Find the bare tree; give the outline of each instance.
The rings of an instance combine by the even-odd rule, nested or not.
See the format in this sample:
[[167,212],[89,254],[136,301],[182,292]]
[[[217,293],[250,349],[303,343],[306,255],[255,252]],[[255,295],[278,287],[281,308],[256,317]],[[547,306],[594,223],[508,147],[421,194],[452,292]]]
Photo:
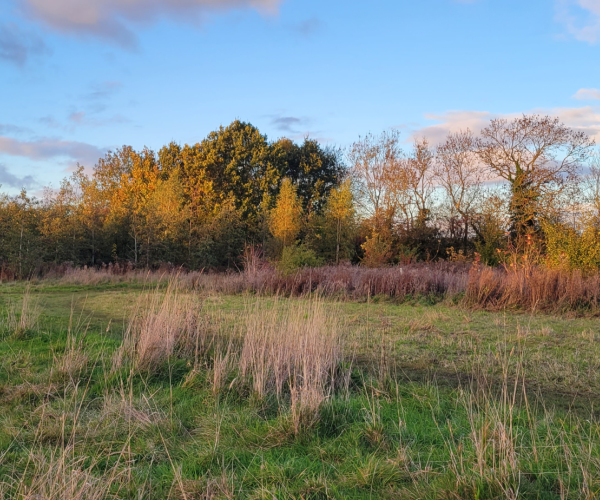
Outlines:
[[400,147],[399,132],[393,130],[377,136],[370,134],[360,139],[351,146],[347,155],[357,193],[356,199],[363,214],[370,218],[376,230],[393,220],[396,211],[397,203],[396,193],[401,185],[405,184],[400,166],[404,153]]
[[477,202],[481,195],[482,186],[486,176],[476,152],[476,139],[470,130],[454,133],[450,133],[444,143],[439,146],[436,151],[435,174],[435,182],[443,189],[449,208],[451,221],[458,219],[462,225],[463,248],[466,252],[470,226],[480,239],[484,236],[478,232],[477,224],[474,224]]
[[430,146],[426,137],[419,140],[415,140],[412,153],[406,163],[408,170],[407,176],[409,183],[410,192],[416,212],[416,222],[420,224],[424,223],[429,217],[431,206],[431,201],[434,190],[433,176],[434,172],[434,152]]
[[600,156],[595,155],[588,171],[583,180],[583,191],[584,201],[590,208],[593,212],[593,216],[597,218],[600,225]]
[[511,190],[510,212],[513,232],[519,235],[535,229],[539,206],[538,201],[546,193],[551,193],[560,190],[566,181],[577,177],[581,166],[588,158],[594,143],[584,132],[572,130],[560,122],[558,118],[535,115],[524,115],[513,120],[495,119],[481,132],[481,136],[477,141],[477,149],[479,157],[491,174],[508,182]]

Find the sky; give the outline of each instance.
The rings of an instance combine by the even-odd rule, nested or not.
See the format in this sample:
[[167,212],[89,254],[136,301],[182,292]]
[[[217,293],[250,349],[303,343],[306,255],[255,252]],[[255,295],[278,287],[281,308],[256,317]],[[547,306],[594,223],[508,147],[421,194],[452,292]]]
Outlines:
[[284,136],[300,141],[306,136],[344,148],[362,136],[396,127],[408,145],[418,136],[440,141],[447,132],[468,128],[477,131],[493,118],[531,113],[557,115],[569,126],[586,131],[600,143],[600,0],[51,0],[0,0],[0,190],[14,194],[23,187],[36,194],[46,185],[55,187],[80,163],[89,173],[100,156],[123,145],[157,149],[172,141],[191,144],[201,141],[209,132],[236,119],[252,123],[272,141]]

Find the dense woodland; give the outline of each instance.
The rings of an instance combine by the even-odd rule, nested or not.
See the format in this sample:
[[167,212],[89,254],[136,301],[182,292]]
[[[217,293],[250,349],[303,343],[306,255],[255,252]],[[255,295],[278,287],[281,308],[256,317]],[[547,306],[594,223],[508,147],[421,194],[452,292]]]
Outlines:
[[492,120],[478,135],[468,130],[449,134],[440,145],[420,138],[408,148],[396,130],[362,137],[345,150],[327,147],[307,138],[300,145],[286,138],[271,142],[252,125],[238,121],[217,130],[195,145],[168,144],[157,152],[147,148],[137,151],[127,145],[99,159],[89,177],[82,165],[56,189],[47,189],[40,200],[23,191],[18,196],[0,195],[0,272],[3,279],[32,277],[63,265],[82,266],[158,267],[165,264],[192,269],[241,269],[250,251],[286,270],[323,264],[356,263],[373,267],[418,261],[471,260],[491,265],[528,258],[546,266],[595,271],[600,267],[600,168],[594,142],[582,132],[565,127],[557,118],[537,116]]

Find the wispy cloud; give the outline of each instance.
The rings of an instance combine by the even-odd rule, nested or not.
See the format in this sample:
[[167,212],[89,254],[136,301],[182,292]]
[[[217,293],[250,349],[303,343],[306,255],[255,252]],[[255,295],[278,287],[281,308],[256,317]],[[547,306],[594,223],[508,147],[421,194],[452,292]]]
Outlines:
[[18,189],[23,188],[30,188],[38,185],[33,176],[31,175],[27,175],[23,177],[19,177],[9,172],[6,166],[0,163],[0,185],[7,187],[16,188]]
[[0,23],[0,59],[21,67],[23,67],[32,57],[46,54],[50,52],[48,48],[39,36],[33,33],[27,32],[22,29],[14,23]]
[[29,141],[21,141],[10,137],[0,136],[0,154],[15,156],[24,157],[34,160],[46,160],[64,157],[73,162],[79,162],[85,165],[94,165],[100,157],[104,155],[106,150],[86,143],[74,141],[68,141],[52,138],[45,138]]
[[[455,110],[440,114],[428,114],[424,117],[429,121],[439,122],[419,128],[412,128],[411,141],[415,138],[426,137],[434,144],[438,144],[444,140],[448,133],[469,129],[476,133],[489,124],[490,120],[496,118],[514,118],[523,114],[521,113],[496,114],[485,111]],[[600,142],[600,107],[586,106],[571,108],[542,108],[525,111],[525,114],[535,114],[557,116],[569,127],[583,131],[596,140]]]
[[64,127],[56,118],[50,115],[46,115],[48,116],[44,116],[39,119],[39,123],[46,126],[50,128],[54,128],[59,129]]
[[12,135],[18,135],[32,132],[30,129],[11,124],[6,124],[0,123],[0,135],[3,135],[7,134]]
[[600,100],[600,89],[592,88],[582,88],[577,91],[572,97],[579,100]]
[[73,112],[68,116],[68,120],[71,124],[70,130],[74,125],[81,126],[85,126],[98,127],[117,124],[130,123],[129,119],[120,115],[115,115],[104,118],[97,118],[88,115],[87,111],[76,111],[78,112]]
[[300,117],[288,116],[276,115],[271,117],[271,125],[275,127],[278,131],[289,133],[297,133],[299,128],[306,124],[308,120]]
[[82,124],[84,120],[86,112],[82,111],[78,111],[80,112],[74,112],[69,115],[68,120],[76,124]]
[[147,24],[163,18],[196,22],[211,13],[236,9],[256,9],[263,12],[274,12],[282,0],[121,0],[16,0],[22,11],[28,16],[41,22],[53,30],[68,34],[90,36],[106,39],[126,47],[136,47],[136,37],[130,26],[133,22]]
[[600,41],[600,0],[556,0],[556,16],[557,20],[565,25],[567,32],[577,40],[595,44]]
[[427,137],[431,142],[436,144],[442,142],[449,133],[468,129],[474,132],[477,132],[486,126],[490,120],[498,116],[486,111],[452,110],[439,114],[425,114],[424,118],[428,121],[440,122],[418,128],[410,127],[412,133],[409,138],[410,141],[422,137]]
[[100,100],[105,99],[113,95],[122,88],[123,84],[119,81],[105,81],[103,82],[99,82],[92,85],[90,91],[86,93],[83,97],[88,100]]
[[318,32],[321,28],[322,23],[316,16],[311,18],[307,19],[294,26],[293,25],[293,30],[297,33],[303,36],[309,36],[314,34]]

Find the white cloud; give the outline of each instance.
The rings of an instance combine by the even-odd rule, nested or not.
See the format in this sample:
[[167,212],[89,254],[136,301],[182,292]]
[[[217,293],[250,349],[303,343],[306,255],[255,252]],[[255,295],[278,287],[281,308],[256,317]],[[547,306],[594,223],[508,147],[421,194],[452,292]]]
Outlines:
[[198,21],[208,14],[215,12],[248,8],[270,13],[275,12],[282,0],[17,0],[23,12],[27,15],[40,21],[52,29],[65,33],[79,35],[89,35],[111,40],[125,46],[135,46],[136,37],[129,27],[128,23],[148,23],[164,17],[186,21]]
[[429,139],[432,143],[437,144],[443,141],[449,132],[457,132],[468,129],[474,132],[477,132],[486,126],[490,120],[498,116],[489,112],[483,111],[454,110],[439,114],[425,114],[425,119],[429,121],[435,121],[440,123],[429,125],[415,130],[414,127],[410,140],[417,138],[425,137]]
[[600,107],[587,106],[578,108],[554,108],[547,110],[534,110],[535,113],[557,116],[569,127],[583,131],[598,142],[600,142]]
[[[442,142],[449,132],[455,132],[468,129],[476,133],[486,126],[493,118],[514,118],[519,116],[523,113],[497,114],[484,111],[455,110],[439,114],[426,114],[425,119],[440,122],[417,129],[413,129],[411,140],[415,138],[426,137],[434,144]],[[600,107],[594,106],[571,108],[542,108],[525,111],[524,114],[535,114],[557,116],[566,125],[574,129],[583,131],[600,143]]]
[[592,88],[582,88],[577,91],[572,97],[579,100],[600,100],[600,89]]
[[95,165],[98,159],[105,154],[106,150],[97,147],[86,143],[71,141],[66,141],[50,138],[46,138],[30,141],[21,141],[10,137],[0,136],[0,154],[23,157],[33,160],[44,160],[58,158],[67,158],[73,162],[79,162],[85,165]]
[[557,19],[565,25],[568,32],[570,34],[578,40],[587,42],[594,45],[600,41],[600,0],[557,0]]

